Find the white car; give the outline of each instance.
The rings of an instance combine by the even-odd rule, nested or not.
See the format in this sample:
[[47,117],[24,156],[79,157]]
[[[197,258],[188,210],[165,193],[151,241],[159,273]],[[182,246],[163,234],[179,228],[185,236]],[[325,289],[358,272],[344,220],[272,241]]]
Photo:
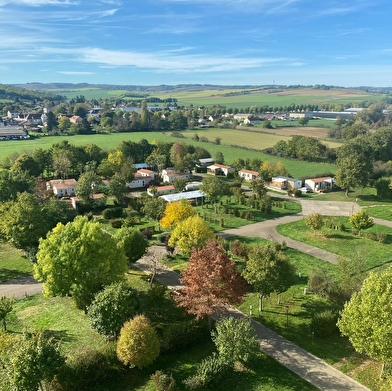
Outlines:
[[307,193],[311,192],[311,189],[307,187],[304,187],[300,188],[300,189],[302,193]]

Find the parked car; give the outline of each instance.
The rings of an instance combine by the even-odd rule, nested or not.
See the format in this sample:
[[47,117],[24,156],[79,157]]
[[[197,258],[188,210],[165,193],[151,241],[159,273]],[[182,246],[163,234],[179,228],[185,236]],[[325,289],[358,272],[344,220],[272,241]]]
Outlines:
[[309,187],[303,187],[299,189],[302,191],[300,192],[304,193],[308,193],[312,191]]

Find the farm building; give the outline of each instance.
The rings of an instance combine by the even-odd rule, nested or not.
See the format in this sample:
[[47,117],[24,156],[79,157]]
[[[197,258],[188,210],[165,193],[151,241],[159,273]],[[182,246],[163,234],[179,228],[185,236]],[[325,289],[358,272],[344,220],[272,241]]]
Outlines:
[[219,164],[214,164],[207,167],[207,173],[209,173],[215,175],[219,175],[228,176],[235,173],[235,168],[230,166]]
[[312,190],[316,192],[321,191],[327,191],[332,189],[334,185],[334,179],[331,177],[321,177],[319,178],[314,178],[306,179],[305,181],[305,185],[306,187],[310,187]]
[[260,174],[256,171],[255,171],[243,169],[238,172],[238,173],[241,178],[244,178],[245,181],[251,181],[256,179],[260,177]]
[[283,190],[294,189],[298,189],[302,187],[302,180],[300,180],[288,177],[280,176],[274,176],[273,178],[272,176],[271,186],[276,187]]

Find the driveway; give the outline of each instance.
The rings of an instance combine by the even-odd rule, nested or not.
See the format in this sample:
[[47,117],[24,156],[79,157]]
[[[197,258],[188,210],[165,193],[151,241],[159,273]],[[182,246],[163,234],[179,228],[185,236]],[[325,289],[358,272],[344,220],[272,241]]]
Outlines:
[[327,201],[307,200],[300,199],[300,203],[302,207],[302,215],[306,216],[312,213],[318,213],[322,215],[329,216],[350,216],[355,213],[361,210],[361,207],[357,203],[353,202]]

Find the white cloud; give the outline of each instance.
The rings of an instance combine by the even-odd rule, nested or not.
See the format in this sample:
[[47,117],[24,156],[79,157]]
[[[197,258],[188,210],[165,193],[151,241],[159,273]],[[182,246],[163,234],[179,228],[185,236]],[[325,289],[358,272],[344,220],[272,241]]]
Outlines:
[[102,17],[111,16],[115,14],[119,9],[118,8],[116,9],[107,10],[100,12],[99,11],[99,16]]

